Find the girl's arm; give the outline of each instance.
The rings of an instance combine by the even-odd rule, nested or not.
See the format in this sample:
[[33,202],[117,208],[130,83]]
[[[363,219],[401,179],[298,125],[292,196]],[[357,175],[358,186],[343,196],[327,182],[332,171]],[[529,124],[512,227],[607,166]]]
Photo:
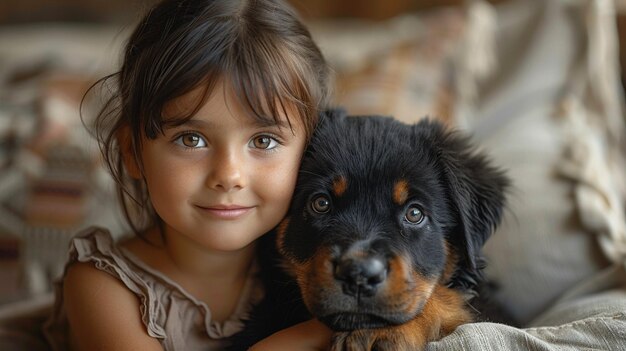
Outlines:
[[249,351],[327,351],[330,347],[330,342],[332,334],[331,330],[316,319],[314,319],[304,322],[278,332],[261,341],[253,346]]
[[164,350],[156,339],[149,336],[141,320],[139,302],[136,296],[123,285],[119,280],[87,263],[76,263],[69,268],[64,282],[64,302],[69,323],[69,338],[73,350],[133,350],[160,351]]

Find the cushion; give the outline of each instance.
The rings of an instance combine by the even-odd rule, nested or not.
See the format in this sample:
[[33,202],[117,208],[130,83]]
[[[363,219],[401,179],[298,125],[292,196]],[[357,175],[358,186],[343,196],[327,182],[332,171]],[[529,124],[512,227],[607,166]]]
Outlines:
[[312,33],[330,64],[335,72],[334,103],[347,109],[350,114],[377,114],[390,116],[409,123],[427,115],[450,123],[453,113],[454,90],[450,78],[450,68],[466,26],[464,10],[459,7],[449,7],[418,14],[407,14],[382,22],[352,19],[352,20],[315,21],[310,23]]
[[[601,28],[605,34],[602,39],[611,39],[611,11],[592,1],[575,3],[562,1],[542,2],[513,1],[498,7],[499,29],[496,47],[499,66],[497,74],[480,85],[480,95],[468,114],[467,125],[498,162],[509,170],[514,186],[503,224],[486,246],[485,251],[490,261],[487,274],[501,286],[496,296],[523,325],[550,306],[569,289],[611,264],[621,264],[623,259],[605,249],[618,246],[620,240],[601,246],[598,239],[612,236],[606,231],[615,230],[618,238],[620,227],[610,228],[605,223],[623,222],[623,204],[618,179],[624,179],[624,168],[617,167],[621,162],[612,157],[621,146],[617,143],[602,142],[600,151],[589,148],[599,140],[614,140],[608,131],[624,133],[618,81],[605,90],[606,98],[599,101],[607,116],[602,118],[594,111],[597,105],[586,94],[594,88],[593,76],[602,75],[601,81],[619,77],[617,62],[603,61],[604,71],[588,72],[595,59],[615,54],[606,47],[602,50],[588,46],[587,39]],[[606,176],[597,178],[587,177],[589,165]],[[599,198],[613,201],[596,207],[592,206]]]

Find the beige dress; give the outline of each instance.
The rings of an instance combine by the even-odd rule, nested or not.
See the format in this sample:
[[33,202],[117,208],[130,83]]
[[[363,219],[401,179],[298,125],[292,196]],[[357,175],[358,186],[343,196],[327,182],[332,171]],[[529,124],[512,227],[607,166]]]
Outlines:
[[[263,295],[263,290],[256,274],[257,269],[252,269],[235,312],[228,320],[220,323],[212,320],[211,313],[207,305],[192,296],[176,283],[158,271],[151,268],[128,251],[116,245],[108,231],[101,228],[89,228],[72,239],[67,266],[75,262],[90,262],[97,268],[110,274],[117,278],[140,299],[140,311],[143,322],[149,335],[158,339],[165,350],[221,350],[226,344],[226,338],[241,330],[243,324],[241,320],[245,317],[251,305],[259,301]],[[56,299],[53,313],[44,328],[44,333],[53,350],[68,350],[68,324],[63,302],[63,280],[56,284]]]

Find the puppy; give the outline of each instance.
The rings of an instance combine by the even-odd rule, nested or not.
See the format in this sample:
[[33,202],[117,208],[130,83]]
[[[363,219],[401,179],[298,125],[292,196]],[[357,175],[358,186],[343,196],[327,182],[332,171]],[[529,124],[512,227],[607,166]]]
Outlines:
[[348,117],[341,111],[331,111],[324,115],[304,155],[291,206],[285,219],[275,230],[276,246],[293,281],[281,276],[274,269],[265,270],[269,299],[253,315],[270,313],[274,321],[252,318],[247,330],[278,324],[276,320],[295,322],[306,319],[306,310],[335,331],[331,350],[421,350],[427,342],[444,337],[460,325],[474,320],[467,301],[481,277],[482,261],[480,250],[500,220],[505,202],[505,192],[509,183],[503,172],[491,165],[483,154],[477,153],[467,137],[448,130],[439,122],[424,120],[410,126],[389,118],[374,116]]

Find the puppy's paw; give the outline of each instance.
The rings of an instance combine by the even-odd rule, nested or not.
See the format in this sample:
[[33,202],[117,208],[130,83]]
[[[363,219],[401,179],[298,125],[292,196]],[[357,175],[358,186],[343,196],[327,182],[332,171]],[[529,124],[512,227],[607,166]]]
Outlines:
[[399,328],[389,327],[391,328],[370,329],[366,329],[349,332],[340,332],[334,334],[332,340],[331,351],[418,351],[423,350],[425,343],[424,339],[418,337],[416,338],[414,334],[409,337],[403,333],[406,331]]

